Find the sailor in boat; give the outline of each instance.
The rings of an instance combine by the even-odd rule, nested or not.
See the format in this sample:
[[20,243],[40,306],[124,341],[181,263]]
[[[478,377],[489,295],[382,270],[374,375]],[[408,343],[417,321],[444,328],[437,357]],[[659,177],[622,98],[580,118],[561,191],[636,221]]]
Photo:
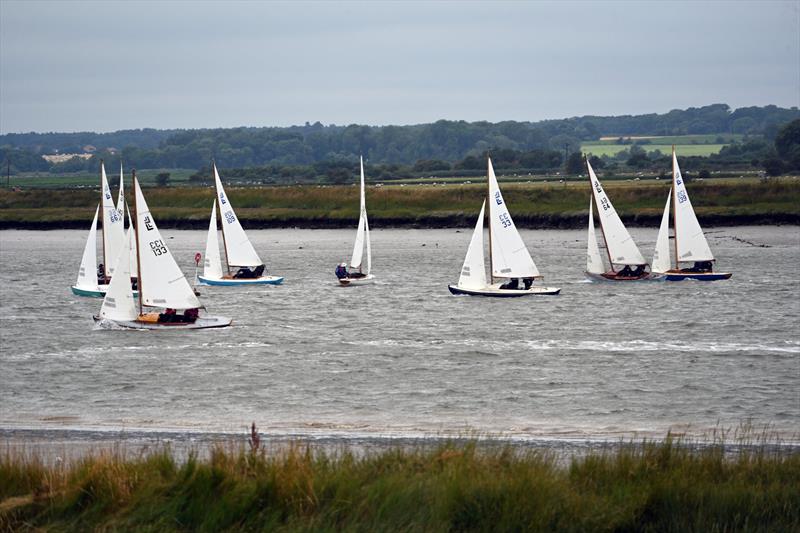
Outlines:
[[97,276],[98,284],[105,284],[106,282],[105,272],[105,268],[103,263],[98,264],[97,272]]
[[251,270],[249,267],[242,267],[234,274],[233,279],[253,279],[261,277],[263,275],[266,265],[262,264]]
[[176,309],[168,308],[162,313],[147,313],[139,316],[139,322],[158,323],[189,324],[196,322],[199,314],[199,310],[195,308],[193,309],[187,309],[181,314],[177,313]]
[[335,273],[338,279],[354,279],[366,277],[360,270],[356,272],[348,272],[346,263],[341,263],[335,268]]
[[519,288],[519,278],[511,278],[509,281],[503,284],[499,287],[500,289],[509,290],[518,290]]
[[534,282],[534,278],[532,277],[525,277],[527,278],[523,278],[524,288],[525,290],[529,290]]
[[705,273],[713,271],[713,265],[712,261],[696,261],[691,268],[682,269],[681,272],[700,273]]

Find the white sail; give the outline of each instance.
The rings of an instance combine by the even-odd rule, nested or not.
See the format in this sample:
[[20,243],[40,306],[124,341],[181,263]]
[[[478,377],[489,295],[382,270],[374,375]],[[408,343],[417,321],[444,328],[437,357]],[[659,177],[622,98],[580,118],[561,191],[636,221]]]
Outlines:
[[138,315],[134,300],[130,281],[131,277],[129,255],[129,242],[132,238],[133,228],[126,235],[116,261],[115,270],[117,274],[112,279],[106,292],[100,312],[100,317],[113,320],[122,320],[126,321],[135,320]]
[[201,305],[165,243],[144,198],[138,181],[134,179],[134,192],[136,200],[136,228],[139,240],[139,295],[143,305],[177,309],[199,308]]
[[678,164],[676,155],[673,149],[673,185],[675,197],[674,212],[675,216],[674,225],[677,254],[676,262],[707,261],[713,261],[714,258],[692,206]]
[[588,168],[593,197],[598,207],[598,214],[607,247],[612,264],[631,265],[644,265],[646,262],[607,196],[588,160],[586,163]]
[[255,267],[263,264],[244,231],[225,193],[215,163],[213,168],[222,224],[222,229],[225,239],[227,258],[229,266],[244,267]]
[[125,204],[124,199],[123,173],[123,168],[121,163],[120,166],[120,179],[118,196],[116,206],[117,210],[122,217],[124,213],[124,208]]
[[669,225],[670,203],[672,191],[670,189],[666,202],[656,243],[652,265],[652,271],[658,273],[664,273],[671,269],[671,264],[669,246]]
[[204,268],[203,276],[207,278],[221,279],[223,275],[222,270],[218,239],[216,200],[212,205],[212,209],[208,232],[206,249],[205,253]]
[[499,188],[490,159],[488,161],[489,199],[489,209],[491,241],[492,265],[493,275],[497,277],[515,278],[530,277],[539,277],[540,274],[511,218]]
[[103,230],[102,234],[104,255],[103,260],[106,275],[112,277],[115,265],[112,263],[116,260],[124,238],[124,222],[114,202],[105,171],[104,164],[101,163],[101,177],[102,197],[101,201],[103,226]]
[[368,222],[365,211],[365,238],[366,242],[367,262],[367,269],[366,273],[368,276],[371,272],[371,248]]
[[[137,277],[138,275],[137,257],[136,244],[136,239],[132,237],[129,241],[130,259],[130,269],[131,277]],[[131,218],[130,211],[128,208],[128,228],[134,228]]]
[[97,290],[97,266],[96,259],[97,237],[97,225],[99,210],[98,204],[85,246],[76,282],[77,287]]
[[590,203],[588,227],[587,267],[587,272],[594,274],[603,274],[605,271],[599,248],[597,242],[595,231],[593,211],[593,202],[590,196]]
[[487,287],[487,281],[485,269],[483,235],[485,205],[486,201],[484,199],[480,212],[465,258],[458,284],[459,287],[474,289],[481,289]]
[[[363,164],[363,156],[360,161],[360,201],[359,220],[356,237],[354,244],[353,252],[350,264],[351,269],[360,269],[361,267],[365,241],[367,241],[367,247],[369,247],[368,236],[368,225],[365,201],[365,182]],[[369,263],[371,258],[368,258],[368,263],[367,274],[369,274],[370,267]]]

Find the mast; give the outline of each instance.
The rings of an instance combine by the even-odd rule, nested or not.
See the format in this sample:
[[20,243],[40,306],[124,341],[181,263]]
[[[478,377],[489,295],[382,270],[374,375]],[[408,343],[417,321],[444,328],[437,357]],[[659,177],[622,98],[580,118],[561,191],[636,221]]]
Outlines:
[[100,185],[101,195],[101,212],[103,215],[101,218],[101,238],[102,246],[103,268],[103,277],[105,282],[107,280],[108,264],[106,256],[105,237],[105,222],[104,224],[105,217],[104,213],[105,209],[103,205],[103,199],[105,192],[103,186],[102,173],[103,175],[104,160],[101,159]]
[[[610,249],[608,246],[603,224],[603,217],[600,216],[600,211],[598,205],[598,219],[600,222],[601,233],[603,237],[607,255],[608,256],[610,268],[612,272],[616,272],[614,268],[614,264],[610,253]],[[591,197],[593,201],[595,193],[594,189],[594,185],[591,181],[591,173],[588,172],[589,164],[588,159],[584,153],[584,158],[587,168],[587,173],[589,177],[590,181]]]
[[135,233],[136,245],[137,275],[137,288],[139,295],[139,314],[142,315],[143,304],[142,273],[140,261],[140,251],[141,249],[139,239],[138,206],[138,202],[136,193],[136,189],[138,185],[135,172],[135,168],[132,171],[132,178],[134,189],[134,215],[132,220],[135,220],[134,229]]
[[672,161],[672,195],[673,221],[674,237],[675,259],[675,269],[680,270],[678,250],[677,211],[677,202],[676,179],[676,170],[675,165],[676,161],[675,148],[673,144],[672,149],[673,156]]
[[[228,250],[227,246],[225,233],[224,228],[224,221],[222,221],[222,210],[221,205],[219,199],[219,192],[217,189],[216,194],[217,210],[218,210],[221,223],[222,232],[223,240],[223,246],[225,253],[226,265],[226,269],[229,276],[230,274],[230,266],[228,256]],[[212,172],[216,170],[215,162],[212,158]],[[214,172],[215,186],[216,191],[216,179],[219,172]],[[220,185],[221,183],[221,177],[220,179]]]
[[488,222],[489,236],[489,252],[490,274],[490,285],[494,284],[493,267],[492,242],[492,233],[491,229],[492,225],[491,208],[491,188],[489,176],[490,166],[491,162],[487,153],[487,203],[489,206]]

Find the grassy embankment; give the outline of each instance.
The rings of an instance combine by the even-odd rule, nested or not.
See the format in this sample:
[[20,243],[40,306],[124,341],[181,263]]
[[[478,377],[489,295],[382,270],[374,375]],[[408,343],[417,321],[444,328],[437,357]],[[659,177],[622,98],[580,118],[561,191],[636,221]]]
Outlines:
[[800,453],[763,441],[743,447],[733,447],[721,440],[702,448],[669,437],[664,441],[623,445],[573,458],[566,464],[545,451],[516,448],[503,444],[446,443],[434,448],[396,449],[359,455],[345,449],[337,453],[314,451],[301,445],[270,452],[233,447],[215,447],[204,461],[192,455],[184,462],[176,461],[168,449],[136,454],[100,452],[72,462],[47,465],[40,457],[7,450],[0,458],[0,530],[128,530],[161,531],[185,530],[392,531],[735,531],[798,531],[800,527]]
[[[238,215],[248,228],[299,226],[304,227],[351,227],[357,219],[358,191],[354,186],[323,187],[313,186],[229,188],[228,192]],[[774,179],[763,182],[755,178],[692,181],[689,186],[693,204],[703,225],[800,223],[800,180],[793,178]],[[371,226],[467,227],[472,225],[486,190],[483,184],[450,184],[446,185],[368,187],[367,197]],[[98,199],[97,190],[39,190],[13,191],[1,190],[0,195],[0,228],[86,228],[91,219]],[[588,207],[589,184],[582,181],[562,183],[510,183],[503,186],[504,195],[518,227],[580,228],[585,226]],[[210,187],[150,188],[144,192],[160,226],[206,229],[214,196]],[[607,181],[606,188],[617,210],[628,224],[644,226],[658,226],[669,186],[669,181],[644,180],[640,181]]]

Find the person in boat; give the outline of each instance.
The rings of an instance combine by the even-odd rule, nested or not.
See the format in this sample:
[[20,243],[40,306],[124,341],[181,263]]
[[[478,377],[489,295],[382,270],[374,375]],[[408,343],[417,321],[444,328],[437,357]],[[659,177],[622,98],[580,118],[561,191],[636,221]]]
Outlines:
[[196,308],[192,308],[190,309],[186,309],[183,314],[183,322],[188,323],[194,323],[197,319],[200,311]]
[[167,308],[164,313],[159,314],[158,321],[160,323],[167,323],[176,322],[177,315],[176,310],[171,308]]
[[338,279],[344,279],[348,277],[347,267],[346,263],[342,263],[336,266],[335,273]]
[[266,266],[262,264],[256,267],[252,270],[248,267],[240,267],[239,269],[233,277],[236,279],[252,279],[257,278],[262,276]]
[[688,269],[688,271],[702,273],[707,272],[711,272],[713,269],[713,263],[710,261],[697,261],[692,268]]
[[505,283],[500,286],[500,289],[507,290],[517,290],[519,287],[519,278],[512,278],[507,282]]
[[529,290],[534,282],[534,278],[532,277],[525,277],[527,278],[523,278],[523,281],[525,290]]
[[634,272],[631,269],[629,265],[625,265],[623,269],[619,271],[618,276],[623,277],[630,277],[634,276]]
[[101,263],[98,265],[97,272],[97,279],[99,284],[101,284],[105,283],[106,278],[105,277],[105,270],[104,265],[105,264]]
[[643,265],[637,265],[635,269],[633,270],[632,275],[636,277],[642,276],[644,273],[645,266]]

